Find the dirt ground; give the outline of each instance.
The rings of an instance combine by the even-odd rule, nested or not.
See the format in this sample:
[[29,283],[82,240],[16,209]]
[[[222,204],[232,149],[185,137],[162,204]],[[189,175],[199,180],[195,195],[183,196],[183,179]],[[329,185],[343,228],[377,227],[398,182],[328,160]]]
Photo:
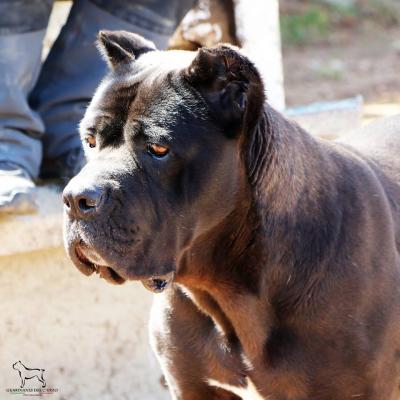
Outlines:
[[318,101],[336,100],[361,94],[365,100],[364,112],[366,121],[382,116],[400,113],[400,27],[385,29],[366,24],[362,28],[342,29],[332,32],[327,39],[321,43],[302,46],[283,46],[283,53],[286,99],[288,107],[307,104]]

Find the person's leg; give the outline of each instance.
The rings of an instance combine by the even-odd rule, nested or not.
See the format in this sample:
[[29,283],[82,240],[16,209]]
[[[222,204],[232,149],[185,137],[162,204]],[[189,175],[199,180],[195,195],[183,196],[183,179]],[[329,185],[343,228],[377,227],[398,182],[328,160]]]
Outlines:
[[40,138],[44,131],[44,126],[39,116],[30,109],[27,100],[28,94],[32,89],[37,79],[40,68],[41,59],[42,43],[52,4],[52,0],[1,0],[0,5],[0,213],[7,212],[20,212],[33,211],[36,206],[34,202],[34,185],[32,179],[38,176],[42,153]]
[[126,30],[138,33],[153,41],[160,48],[165,48],[172,33],[183,15],[193,4],[194,0],[75,0],[67,22],[52,49],[44,65],[38,82],[30,98],[32,107],[39,111],[45,123],[46,129],[43,144],[45,160],[42,171],[43,177],[70,177],[77,173],[84,161],[77,126],[96,87],[106,72],[106,64],[99,55],[94,43],[99,29]]

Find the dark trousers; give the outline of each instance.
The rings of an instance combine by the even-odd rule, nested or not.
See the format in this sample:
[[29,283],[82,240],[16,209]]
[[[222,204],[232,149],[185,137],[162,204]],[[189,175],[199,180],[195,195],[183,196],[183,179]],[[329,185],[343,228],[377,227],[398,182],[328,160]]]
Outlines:
[[184,15],[193,5],[196,0],[75,0],[67,20],[43,65],[41,64],[42,42],[54,0],[0,0],[0,160],[13,162],[25,168],[34,178],[38,176],[42,156],[49,158],[56,158],[74,148],[80,146],[77,126],[96,87],[106,72],[106,65],[98,54],[94,44],[99,29],[123,29],[138,33],[153,41],[159,49],[166,48],[170,36]]

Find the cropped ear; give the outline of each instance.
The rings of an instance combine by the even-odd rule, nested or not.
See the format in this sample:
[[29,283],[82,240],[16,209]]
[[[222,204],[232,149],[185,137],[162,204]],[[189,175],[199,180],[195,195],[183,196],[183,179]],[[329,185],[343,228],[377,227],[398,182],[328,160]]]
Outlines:
[[249,124],[262,108],[265,98],[263,86],[260,75],[251,61],[232,46],[223,45],[212,48],[201,48],[189,67],[185,72],[185,76],[188,82],[199,90],[209,105],[211,112],[215,117],[216,121],[222,125],[230,135],[235,135],[245,123]]
[[141,36],[127,31],[111,31],[101,30],[98,35],[97,46],[112,69],[114,69],[119,65],[130,62],[147,52],[157,50],[153,42],[147,40]]

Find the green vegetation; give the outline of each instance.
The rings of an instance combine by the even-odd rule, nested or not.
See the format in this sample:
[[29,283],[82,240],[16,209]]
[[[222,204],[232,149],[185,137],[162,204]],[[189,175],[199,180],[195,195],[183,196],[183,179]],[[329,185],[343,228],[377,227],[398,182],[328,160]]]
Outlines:
[[310,6],[301,13],[300,14],[286,15],[281,15],[281,28],[283,41],[287,44],[299,45],[307,43],[317,38],[326,37],[330,29],[330,23],[328,13],[322,8],[314,6]]
[[368,22],[380,25],[386,27],[400,24],[400,0],[394,0],[311,0],[307,1],[297,0],[281,0],[281,27],[283,42],[286,45],[304,45],[312,43],[317,43],[326,40],[331,32],[338,27],[351,28],[362,24]]

